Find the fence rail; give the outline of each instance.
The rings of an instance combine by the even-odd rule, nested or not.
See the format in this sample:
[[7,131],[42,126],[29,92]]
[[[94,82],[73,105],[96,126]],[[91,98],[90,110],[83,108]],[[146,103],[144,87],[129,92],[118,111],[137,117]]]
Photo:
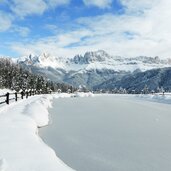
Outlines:
[[7,92],[6,94],[2,95],[0,95],[0,105],[3,104],[7,104],[11,103],[9,102],[13,100],[18,101],[18,99],[24,99],[25,96],[26,100],[29,96],[31,96],[43,94],[51,94],[52,91],[46,92],[47,93],[43,93],[40,91],[23,91],[19,93],[18,92],[12,93]]

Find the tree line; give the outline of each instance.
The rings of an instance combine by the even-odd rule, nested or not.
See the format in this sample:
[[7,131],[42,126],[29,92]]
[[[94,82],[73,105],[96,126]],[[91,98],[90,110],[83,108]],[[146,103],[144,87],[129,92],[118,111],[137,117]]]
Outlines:
[[0,58],[0,89],[1,89],[5,88],[17,91],[23,90],[30,89],[37,91],[42,91],[40,92],[45,93],[49,91],[57,91],[66,92],[69,90],[73,91],[77,90],[73,87],[67,84],[54,82],[46,78],[41,75],[36,75],[26,70],[20,65],[15,63],[9,58]]

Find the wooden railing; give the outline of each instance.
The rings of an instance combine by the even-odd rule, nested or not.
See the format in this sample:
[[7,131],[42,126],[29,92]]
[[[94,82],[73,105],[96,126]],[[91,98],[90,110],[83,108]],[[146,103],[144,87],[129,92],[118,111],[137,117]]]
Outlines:
[[2,95],[0,95],[0,105],[2,104],[6,104],[4,103],[8,104],[11,103],[9,102],[13,100],[17,101],[19,99],[24,99],[25,96],[26,100],[29,96],[31,96],[43,94],[50,94],[53,92],[51,91],[44,93],[41,92],[43,91],[21,91],[20,93],[16,92],[15,93],[11,93],[7,92],[6,94]]

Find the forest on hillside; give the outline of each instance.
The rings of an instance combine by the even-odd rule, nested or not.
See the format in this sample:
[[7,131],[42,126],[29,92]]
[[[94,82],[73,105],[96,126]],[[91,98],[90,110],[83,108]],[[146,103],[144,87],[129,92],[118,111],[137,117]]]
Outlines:
[[18,64],[14,63],[11,59],[7,58],[0,58],[0,89],[6,88],[9,89],[17,91],[29,89],[33,89],[37,91],[41,91],[40,90],[44,93],[48,92],[49,91],[57,91],[66,92],[69,90],[73,91],[76,89],[71,86],[63,83],[57,83],[52,81],[47,78],[46,78],[41,75],[36,75],[28,71],[23,68]]

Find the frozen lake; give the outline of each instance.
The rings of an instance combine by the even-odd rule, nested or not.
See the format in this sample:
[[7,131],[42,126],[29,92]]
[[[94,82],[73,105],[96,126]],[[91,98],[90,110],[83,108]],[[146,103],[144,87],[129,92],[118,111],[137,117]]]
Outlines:
[[139,100],[135,97],[126,97],[114,95],[107,96],[103,96],[79,98],[65,98],[55,99],[53,105],[53,109],[50,109],[51,117],[52,121],[49,126],[42,128],[39,133],[42,138],[50,147],[54,149],[58,157],[62,159],[67,165],[78,171],[171,171],[171,105]]

